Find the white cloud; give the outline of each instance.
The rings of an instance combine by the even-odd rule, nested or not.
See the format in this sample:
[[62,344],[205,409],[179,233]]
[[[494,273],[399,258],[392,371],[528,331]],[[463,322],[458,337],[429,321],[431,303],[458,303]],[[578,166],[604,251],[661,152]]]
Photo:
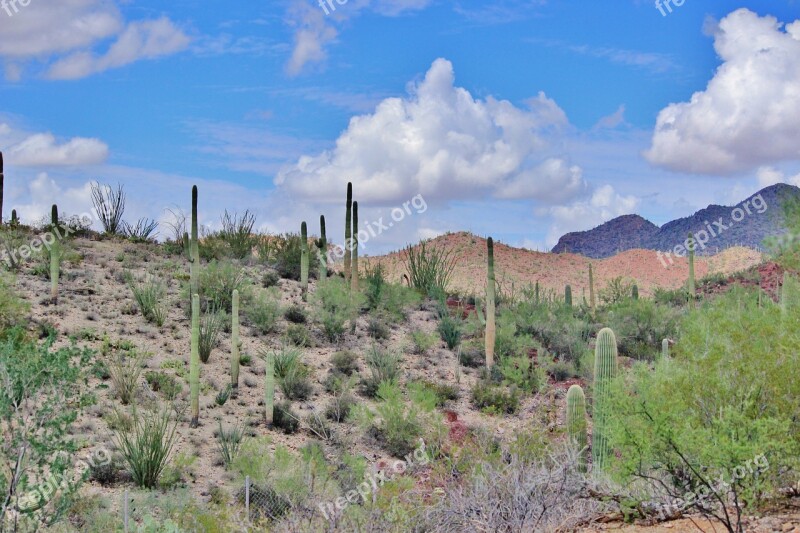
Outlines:
[[20,217],[27,223],[35,223],[50,217],[52,204],[58,204],[60,215],[78,215],[88,214],[94,219],[90,197],[90,186],[88,182],[76,187],[61,188],[47,173],[40,173],[34,179],[27,181],[27,190],[23,196],[23,203],[15,203],[14,207],[18,212]]
[[761,166],[783,161],[800,160],[800,93],[800,20],[784,26],[772,16],[761,17],[747,9],[739,9],[725,17],[714,30],[715,49],[723,62],[704,91],[695,93],[689,102],[671,104],[659,113],[651,147],[644,155],[651,163],[680,172],[723,175],[739,173]]
[[302,0],[293,0],[287,14],[287,24],[296,28],[294,36],[294,48],[286,67],[287,73],[293,76],[301,73],[307,65],[322,63],[327,57],[326,47],[335,41],[338,35],[337,25],[356,17],[363,11],[371,11],[384,16],[398,16],[410,11],[421,10],[428,6],[433,0],[346,0],[342,3],[338,0],[330,0],[321,4],[314,2],[310,3]]
[[612,114],[601,118],[594,127],[596,129],[613,129],[625,123],[625,116],[626,106],[623,104]]
[[[167,18],[126,23],[117,6],[122,0],[60,0],[56,2],[33,1],[11,17],[11,23],[0,24],[0,57],[5,63],[5,78],[12,82],[21,80],[27,64],[42,65],[50,79],[76,79],[145,59],[151,59],[175,53],[188,47],[190,39]],[[99,44],[113,37],[117,37],[106,52],[99,55],[95,49]],[[6,18],[7,14],[0,10],[0,15]]]
[[354,183],[362,200],[385,204],[405,200],[421,192],[428,201],[474,198],[482,198],[489,194],[503,199],[519,198],[566,201],[586,189],[580,168],[553,154],[551,147],[552,137],[568,126],[565,115],[556,103],[541,93],[527,104],[530,109],[519,109],[509,102],[492,98],[477,100],[465,89],[454,86],[453,64],[443,59],[437,59],[421,82],[412,87],[408,98],[389,98],[380,103],[373,114],[352,117],[347,130],[337,139],[335,148],[316,155],[303,155],[295,164],[282,168],[275,179],[276,185],[296,197],[325,202],[339,197],[349,180]]
[[99,164],[105,161],[108,155],[108,146],[98,139],[77,137],[60,144],[51,133],[40,133],[31,135],[8,149],[8,159],[10,163],[19,166],[74,166]]
[[58,61],[50,67],[47,76],[52,79],[78,79],[97,73],[127,65],[142,59],[153,59],[175,53],[188,47],[190,39],[166,17],[155,20],[131,23],[104,55],[97,56],[87,51],[77,52]]
[[767,166],[759,168],[756,174],[759,186],[761,188],[767,187],[779,183],[785,183],[797,186],[800,186],[800,173],[794,176],[788,176],[782,171],[773,167]]
[[547,242],[548,248],[552,248],[558,241],[560,237],[569,232],[588,230],[616,217],[635,212],[640,202],[636,196],[625,196],[618,194],[611,185],[606,184],[596,189],[588,200],[577,201],[569,205],[552,207],[547,210],[553,220],[547,236]]

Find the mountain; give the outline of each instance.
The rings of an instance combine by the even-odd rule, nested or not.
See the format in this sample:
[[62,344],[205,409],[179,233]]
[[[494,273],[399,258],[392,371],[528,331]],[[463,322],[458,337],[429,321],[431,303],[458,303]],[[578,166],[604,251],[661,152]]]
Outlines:
[[563,235],[552,251],[556,253],[570,252],[593,258],[605,258],[626,250],[638,248],[668,252],[685,243],[689,232],[694,232],[698,242],[697,255],[710,255],[733,246],[744,246],[756,249],[761,248],[766,237],[779,235],[785,233],[782,204],[785,198],[800,199],[800,188],[785,184],[776,184],[762,190],[733,206],[711,205],[693,215],[669,222],[660,227],[637,215],[625,215],[611,220],[591,230]]

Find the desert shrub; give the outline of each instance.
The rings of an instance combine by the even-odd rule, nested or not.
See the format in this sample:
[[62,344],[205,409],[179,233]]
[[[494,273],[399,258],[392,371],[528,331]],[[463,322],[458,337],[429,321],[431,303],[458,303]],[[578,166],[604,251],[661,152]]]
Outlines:
[[133,225],[126,222],[123,222],[122,234],[130,241],[134,243],[152,243],[156,241],[157,231],[159,224],[156,220],[145,218],[141,218]]
[[124,467],[116,456],[111,456],[105,461],[93,461],[89,462],[89,475],[88,479],[95,481],[104,487],[109,487],[118,481],[120,470]]
[[441,338],[450,350],[452,350],[460,344],[462,334],[460,321],[448,315],[442,318],[437,326],[437,330]]
[[378,392],[380,385],[385,382],[396,382],[400,374],[400,365],[401,359],[400,355],[381,348],[377,346],[372,346],[366,358],[368,373],[362,380],[362,389],[365,394],[370,397],[374,397]]
[[342,375],[336,380],[336,384],[331,392],[333,397],[326,406],[325,415],[327,419],[337,422],[344,422],[348,417],[352,409],[357,403],[351,392],[355,381],[354,378],[346,378]]
[[0,272],[0,338],[2,338],[7,330],[22,323],[28,311],[29,306],[19,298],[12,287],[13,282],[10,277]]
[[160,410],[147,411],[143,412],[134,408],[132,416],[133,424],[128,429],[124,426],[114,431],[114,440],[126,464],[135,484],[140,487],[150,489],[156,488],[161,475],[168,462],[177,438],[176,430],[178,421],[171,416],[171,409],[165,407]]
[[559,303],[554,304],[549,302],[537,303],[531,300],[526,300],[517,305],[513,311],[517,324],[517,330],[520,335],[530,335],[541,342],[544,346],[553,356],[566,361],[574,361],[583,354],[591,337],[599,328],[584,317],[576,316],[577,309],[564,306]]
[[270,269],[265,272],[262,277],[261,283],[263,288],[269,288],[278,286],[280,279],[280,275],[275,271]]
[[415,330],[408,334],[415,354],[423,354],[435,346],[439,338],[435,333],[428,333],[421,330]]
[[219,336],[224,326],[224,315],[218,312],[214,307],[208,309],[201,318],[199,326],[199,355],[200,359],[203,363],[207,363],[213,350],[219,345]]
[[381,318],[377,317],[372,317],[368,320],[367,327],[367,334],[372,338],[376,340],[386,340],[390,338],[391,332],[389,328]]
[[364,286],[363,290],[366,298],[366,304],[369,309],[376,310],[380,307],[384,291],[387,284],[385,277],[385,270],[381,262],[374,266],[368,263],[366,264],[364,279]]
[[163,326],[166,319],[167,309],[163,301],[165,297],[166,293],[164,285],[158,280],[154,278],[141,282],[136,281],[130,273],[127,273],[128,284],[134,296],[134,298],[144,318],[149,322],[153,323],[159,327]]
[[[287,346],[283,346],[279,349],[271,352],[274,358],[274,369],[276,377],[280,377],[284,376],[290,371],[303,364],[301,363],[302,352],[295,348]],[[260,353],[262,358],[266,357],[267,352],[263,350]]]
[[237,425],[229,429],[224,429],[220,419],[218,429],[215,435],[217,448],[223,461],[225,468],[229,469],[239,452],[240,448],[245,436],[245,430],[243,425]]
[[292,411],[290,402],[286,401],[276,403],[273,408],[273,422],[274,426],[282,430],[286,434],[293,434],[297,432],[300,424],[298,415]]
[[295,304],[288,307],[284,312],[284,318],[288,321],[294,324],[306,324],[308,317],[306,310],[301,306]]
[[124,406],[133,402],[143,370],[143,363],[146,356],[133,348],[126,349],[114,347],[107,344],[104,347],[104,352],[107,356],[106,364],[113,386],[114,393]]
[[331,361],[334,371],[348,377],[359,370],[358,359],[358,355],[354,352],[347,350],[343,351],[339,351],[333,354]]
[[443,407],[449,401],[454,401],[458,399],[459,395],[458,387],[457,386],[444,383],[439,383],[425,380],[422,380],[415,383],[424,389],[434,394],[436,398],[436,407]]
[[450,281],[452,277],[456,262],[455,256],[452,250],[439,249],[429,246],[429,241],[422,241],[416,246],[408,246],[403,257],[411,286],[426,295],[431,296],[446,293]]
[[561,361],[552,363],[547,370],[556,382],[563,382],[576,375],[575,366]]
[[546,381],[546,377],[543,369],[534,366],[533,362],[528,356],[520,356],[518,357],[508,357],[502,358],[497,366],[505,382],[514,388],[529,393],[538,393]]
[[230,214],[226,209],[221,219],[221,228],[217,235],[227,245],[229,255],[234,258],[239,259],[249,258],[252,254],[255,243],[255,237],[253,233],[253,228],[256,221],[256,215],[248,210],[240,215],[235,212]]
[[633,281],[627,280],[622,277],[616,277],[609,281],[606,287],[600,289],[598,294],[600,301],[607,305],[616,304],[631,298],[632,290],[634,285]]
[[652,359],[660,352],[662,339],[673,338],[677,335],[678,320],[682,311],[668,306],[661,306],[650,300],[641,299],[637,300],[629,299],[609,307],[605,313],[607,325],[615,331],[620,353],[629,357],[637,359]]
[[[277,272],[281,278],[299,281],[301,273],[301,236],[298,234],[286,234],[275,238],[274,244],[275,244],[274,254],[275,266]],[[309,275],[310,277],[315,269],[311,268]]]
[[465,345],[458,352],[459,361],[461,365],[470,368],[479,368],[485,365],[485,348],[476,346],[473,342]]
[[339,278],[330,278],[324,281],[319,282],[313,297],[314,305],[314,314],[316,322],[320,324],[327,339],[331,342],[336,342],[345,334],[345,322],[349,321],[354,324],[357,317],[361,302],[359,295],[351,295],[351,291],[345,281]]
[[215,397],[215,404],[221,407],[225,405],[230,398],[232,393],[232,388],[231,384],[227,384],[226,386],[219,390]]
[[288,343],[294,346],[301,347],[311,347],[313,344],[310,333],[307,327],[301,324],[290,324],[286,331],[285,337]]
[[312,386],[309,379],[309,372],[307,367],[303,365],[299,365],[287,371],[284,376],[278,377],[278,384],[285,397],[291,400],[305,400],[309,398],[313,390]]
[[657,304],[673,306],[674,307],[685,306],[688,300],[688,293],[686,288],[684,287],[672,290],[656,287],[653,295],[653,299]]
[[[610,442],[612,448],[610,473],[627,484],[635,481],[649,488],[657,502],[682,497],[688,490],[705,492],[709,498],[698,497],[690,509],[706,515],[716,515],[732,531],[740,531],[738,520],[746,510],[760,506],[775,489],[796,484],[800,453],[800,383],[795,377],[800,371],[800,338],[796,335],[800,322],[797,313],[782,313],[779,306],[758,307],[755,291],[736,288],[693,311],[682,320],[680,337],[669,360],[659,360],[654,369],[643,363],[636,365],[629,376],[619,379],[613,395]],[[721,507],[723,502],[736,511],[728,514]],[[714,491],[705,490],[713,484]]]
[[520,401],[519,394],[513,386],[510,390],[505,387],[496,385],[487,380],[478,380],[472,390],[472,403],[476,408],[492,414],[513,414],[518,410]]
[[154,392],[161,392],[167,400],[173,400],[182,392],[182,386],[174,377],[163,372],[149,371],[145,373],[145,379]]
[[107,185],[94,182],[91,185],[91,200],[96,213],[97,213],[106,235],[121,235],[124,228],[123,215],[125,210],[126,196],[123,185],[118,185],[116,191]]
[[239,290],[242,303],[249,302],[251,286],[242,268],[229,262],[221,262],[214,260],[200,270],[198,278],[199,291],[201,298],[201,303],[204,309],[212,306],[230,313],[232,308],[232,295],[234,290]]
[[258,296],[246,307],[245,312],[249,325],[255,329],[260,334],[265,335],[274,331],[280,312],[280,306],[274,294],[265,292]]

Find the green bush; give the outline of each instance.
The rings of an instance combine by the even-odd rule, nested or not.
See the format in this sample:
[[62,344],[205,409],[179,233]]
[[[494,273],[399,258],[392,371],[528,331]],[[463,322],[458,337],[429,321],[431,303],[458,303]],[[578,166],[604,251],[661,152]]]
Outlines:
[[290,324],[287,329],[285,336],[288,343],[294,346],[301,347],[311,347],[313,344],[310,334],[306,326],[299,324]]
[[332,366],[336,372],[346,376],[350,376],[359,370],[358,359],[358,355],[354,352],[348,350],[344,351],[341,351],[334,353],[331,359]]
[[145,379],[154,392],[161,392],[167,400],[174,400],[182,391],[182,386],[174,377],[163,372],[149,371],[145,373]]
[[29,310],[29,306],[18,297],[12,287],[13,283],[12,277],[0,272],[0,338],[4,337],[6,331],[10,328],[22,324]]
[[277,287],[279,283],[280,279],[280,275],[276,271],[272,270],[267,270],[262,277],[262,287],[267,288]]
[[216,308],[210,307],[200,319],[199,338],[199,355],[200,359],[203,363],[207,363],[213,350],[219,345],[219,336],[225,325],[224,314],[217,312]]
[[447,345],[448,349],[452,350],[460,344],[462,334],[460,321],[448,315],[443,317],[440,321],[437,327],[437,331],[439,332],[441,338]]
[[152,489],[157,487],[159,479],[167,464],[177,439],[176,429],[178,421],[172,419],[170,408],[164,408],[159,411],[143,411],[134,408],[132,417],[133,423],[130,427],[122,426],[115,430],[115,442],[126,464],[135,484],[140,487]]
[[583,354],[593,333],[599,329],[591,322],[587,316],[580,316],[580,309],[567,307],[559,303],[545,302],[541,301],[537,303],[532,299],[521,301],[512,311],[516,320],[518,335],[530,335],[542,343],[549,353],[561,360],[568,361],[574,361]]
[[429,241],[422,241],[416,246],[408,246],[403,257],[411,286],[427,296],[436,296],[446,293],[456,265],[456,258],[453,251],[432,247]]
[[275,294],[268,292],[264,292],[257,297],[246,307],[245,312],[249,325],[255,329],[260,334],[265,335],[274,331],[280,312],[280,307]]
[[256,237],[253,233],[253,228],[256,221],[256,215],[248,210],[240,215],[237,213],[230,213],[226,210],[221,220],[221,229],[217,234],[220,240],[225,243],[228,249],[228,255],[237,259],[243,259],[251,257],[256,243]]
[[534,366],[532,360],[526,356],[518,357],[506,357],[500,360],[498,367],[506,383],[522,391],[533,394],[537,393],[542,388],[546,381],[546,377],[543,369]]
[[[657,362],[654,370],[644,363],[638,364],[630,374],[619,379],[613,399],[612,474],[625,483],[634,480],[645,483],[659,494],[665,488],[682,495],[688,487],[703,487],[707,481],[723,478],[729,483],[720,496],[737,507],[734,518],[745,510],[759,507],[776,489],[796,484],[800,458],[800,383],[796,378],[800,373],[800,338],[797,334],[800,318],[797,314],[782,314],[779,306],[769,305],[759,308],[755,291],[736,288],[691,312],[682,321],[680,338],[673,348],[671,359]],[[769,464],[768,470],[735,477],[733,471],[762,456]]]
[[218,430],[215,435],[217,443],[217,448],[223,461],[225,468],[229,469],[231,465],[238,455],[241,446],[245,436],[244,426],[238,425],[228,429],[224,429],[220,419]]
[[324,334],[330,342],[335,342],[341,339],[345,331],[345,323],[349,321],[353,324],[357,317],[361,304],[360,295],[352,295],[349,286],[342,278],[330,278],[324,281],[319,282],[313,297],[315,321],[321,325]]
[[381,318],[376,317],[372,317],[368,320],[367,329],[367,334],[372,338],[376,340],[388,340],[391,336],[391,332],[389,328]]
[[140,283],[135,280],[132,275],[127,274],[129,286],[144,318],[159,327],[163,326],[166,319],[167,309],[163,302],[166,292],[162,283],[154,278]]
[[[275,267],[281,278],[299,281],[301,273],[301,235],[296,234],[286,234],[275,238],[274,245],[274,253]],[[309,274],[311,278],[315,269],[311,268]]]
[[[214,307],[230,313],[232,309],[232,294],[235,289],[239,291],[243,307],[251,299],[251,285],[242,268],[229,262],[212,261],[201,269],[198,278],[199,291],[203,308]],[[187,302],[188,300],[188,287],[187,289]]]
[[421,355],[425,353],[437,344],[439,337],[433,333],[427,333],[421,330],[414,330],[409,335],[413,347],[414,353]]
[[458,387],[449,384],[432,382],[432,381],[423,380],[415,383],[436,396],[436,407],[444,407],[448,401],[455,401],[458,399],[459,395]]
[[306,310],[301,306],[294,304],[287,308],[284,313],[284,318],[288,321],[294,324],[304,324],[308,321],[308,316]]
[[273,408],[273,422],[274,426],[282,430],[286,434],[295,434],[299,429],[299,418],[297,414],[292,411],[290,402],[284,401],[275,404]]
[[654,301],[642,299],[637,300],[629,299],[605,309],[606,323],[615,332],[618,343],[619,352],[624,355],[636,359],[654,359],[660,353],[662,340],[666,338],[676,338],[678,321],[682,310],[656,304]]
[[391,382],[396,383],[400,373],[400,366],[401,359],[400,355],[383,349],[376,346],[373,346],[367,356],[366,361],[369,372],[362,380],[362,388],[365,395],[373,397],[377,394],[381,384],[385,382]]
[[486,380],[478,380],[472,390],[472,402],[475,407],[491,414],[513,414],[518,410],[520,401],[519,394],[513,386],[509,391],[504,387],[496,385]]
[[424,429],[423,414],[434,410],[436,402],[435,396],[428,391],[415,390],[415,400],[410,405],[406,405],[397,384],[387,381],[381,384],[377,392],[378,401],[375,414],[365,407],[361,407],[356,415],[361,425],[372,430],[388,452],[397,457],[403,457],[412,452],[417,446]]

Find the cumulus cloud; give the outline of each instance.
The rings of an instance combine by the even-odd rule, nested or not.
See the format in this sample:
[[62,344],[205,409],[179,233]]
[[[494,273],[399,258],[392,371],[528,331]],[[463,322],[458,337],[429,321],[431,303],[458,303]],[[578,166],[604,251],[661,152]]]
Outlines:
[[58,204],[60,213],[66,215],[88,215],[95,219],[90,198],[90,183],[87,182],[77,187],[61,187],[46,173],[41,173],[27,182],[27,191],[20,195],[21,201],[14,204],[15,208],[26,223],[35,223],[48,218],[53,204]]
[[745,8],[729,13],[714,29],[714,48],[723,62],[704,91],[695,93],[689,102],[671,104],[660,112],[653,136],[651,148],[644,153],[651,163],[676,171],[701,174],[728,175],[783,161],[800,160],[800,145],[796,142],[800,135],[800,20],[785,26],[772,16],[761,17]]
[[405,200],[421,192],[428,200],[481,198],[488,194],[505,199],[567,200],[582,192],[585,187],[580,168],[551,152],[552,136],[569,126],[565,115],[555,102],[542,93],[528,102],[526,109],[516,107],[510,102],[489,97],[485,100],[477,100],[465,89],[454,86],[453,64],[444,59],[437,59],[421,82],[411,87],[409,97],[384,99],[371,114],[353,117],[348,127],[337,140],[335,148],[316,155],[303,155],[295,164],[282,168],[275,179],[275,185],[297,197],[323,202],[339,197],[348,180],[355,183],[361,200],[384,204]]
[[547,236],[548,249],[555,245],[560,237],[569,232],[588,230],[616,217],[635,212],[640,202],[637,197],[619,195],[611,185],[606,184],[594,190],[590,198],[575,202],[569,205],[557,206],[547,209],[547,213],[552,217],[553,221]]
[[108,146],[98,139],[77,137],[60,144],[51,133],[40,133],[29,136],[20,142],[10,147],[8,151],[8,158],[10,163],[19,166],[74,166],[91,165],[103,163],[108,158]]
[[358,16],[362,11],[370,11],[384,16],[395,17],[407,12],[425,9],[433,0],[343,0],[329,0],[321,4],[299,0],[294,0],[290,5],[287,16],[288,25],[295,27],[293,52],[286,66],[287,73],[293,76],[301,73],[306,66],[323,62],[327,57],[326,47],[335,41],[338,34],[337,26],[348,20]]
[[800,173],[794,176],[787,176],[783,171],[770,166],[767,166],[759,168],[756,174],[759,186],[761,188],[766,187],[780,183],[785,183],[797,186],[800,186]]
[[[34,61],[43,64],[46,69],[46,76],[52,79],[77,79],[110,69],[119,67],[144,59],[151,59],[175,53],[188,47],[190,39],[167,18],[126,23],[114,0],[60,0],[54,3],[34,1],[12,16],[13,23],[0,25],[0,58],[5,60],[5,76],[8,81],[17,81],[22,78],[25,65]],[[105,53],[98,54],[95,49],[98,44],[112,37],[117,37]],[[61,56],[54,64],[50,61]]]

